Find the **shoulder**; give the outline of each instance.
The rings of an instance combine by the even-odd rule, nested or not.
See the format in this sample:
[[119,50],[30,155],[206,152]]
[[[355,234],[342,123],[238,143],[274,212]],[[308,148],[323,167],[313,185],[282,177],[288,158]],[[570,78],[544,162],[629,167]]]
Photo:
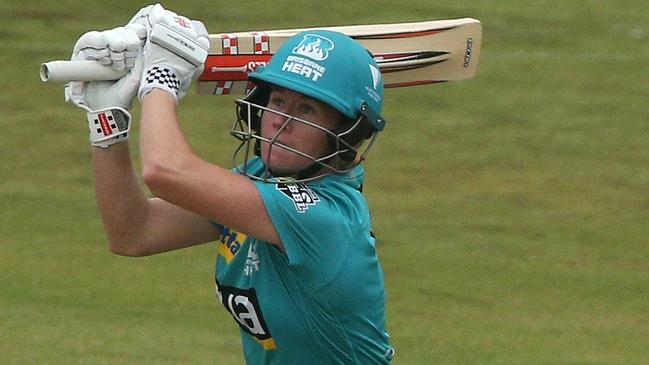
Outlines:
[[367,204],[360,190],[360,184],[358,179],[353,178],[352,184],[348,175],[331,175],[311,182],[297,182],[289,180],[283,180],[268,182],[259,181],[255,183],[268,209],[272,207],[268,205],[278,204],[288,209],[288,213],[292,212],[306,216],[316,216],[320,219],[333,218],[342,218],[361,213],[367,210]]
[[358,215],[364,216],[369,214],[366,200],[362,193],[363,175],[363,170],[360,165],[345,174],[335,175],[331,175],[324,178],[310,186],[316,193],[328,201],[342,216],[360,218]]

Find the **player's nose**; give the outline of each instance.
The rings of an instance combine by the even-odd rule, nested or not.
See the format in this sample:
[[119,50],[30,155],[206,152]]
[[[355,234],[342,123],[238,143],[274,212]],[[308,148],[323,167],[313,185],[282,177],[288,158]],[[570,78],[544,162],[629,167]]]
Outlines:
[[290,121],[293,117],[288,116],[289,114],[282,111],[275,112],[271,112],[267,111],[265,117],[267,123],[269,123],[274,131],[286,131],[291,129],[291,125]]

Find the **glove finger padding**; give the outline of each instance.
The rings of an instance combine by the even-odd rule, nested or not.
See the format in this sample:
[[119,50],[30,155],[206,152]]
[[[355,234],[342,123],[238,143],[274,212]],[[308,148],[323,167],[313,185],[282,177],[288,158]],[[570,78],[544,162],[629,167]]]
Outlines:
[[[138,56],[142,61],[140,66],[142,66],[143,58],[142,49],[146,40],[147,33],[146,32],[146,28],[144,26],[137,24],[131,24],[126,27],[132,32],[127,32],[127,36],[130,40],[127,44],[124,52],[125,54],[125,67],[128,69],[135,67]],[[137,40],[133,38],[137,36]]]
[[[125,53],[127,45],[127,38],[130,34],[134,36],[132,32],[128,32],[124,31],[124,28],[116,28],[109,31],[106,31],[104,35],[107,41],[111,62],[111,67],[116,70],[122,70],[126,67],[125,62],[126,57]],[[135,41],[139,43],[139,38]]]
[[150,14],[154,7],[163,7],[159,4],[154,4],[156,5],[149,5],[142,8],[133,16],[127,24],[127,25],[138,24],[142,25],[146,27],[148,26],[148,15]]
[[103,65],[110,65],[110,52],[108,48],[108,43],[104,35],[104,32],[96,31],[90,31],[85,33],[79,38],[75,44],[71,58],[73,60],[95,60],[99,62]]
[[144,41],[137,32],[137,28],[130,26],[128,27],[119,27],[103,32],[110,52],[111,66],[116,70],[121,70],[133,67],[135,59],[137,55],[137,50],[142,46]]
[[142,8],[132,17],[127,26],[130,26],[135,24],[144,26],[146,31],[146,38],[148,38],[148,34],[150,33],[153,26],[162,20],[163,22],[167,22],[166,18],[167,19],[173,19],[177,14],[172,11],[164,9],[159,3],[154,5],[150,5]]
[[170,10],[165,9],[159,4],[155,4],[151,9],[147,16],[148,26],[149,24],[149,31],[155,24],[162,23],[169,24],[174,18],[178,16],[178,14]]
[[70,102],[89,111],[104,108],[108,106],[114,106],[126,109],[130,108],[134,96],[137,92],[138,85],[143,64],[140,61],[140,67],[136,67],[138,54],[142,58],[142,46],[145,38],[146,30],[143,25],[128,25],[124,27],[119,27],[101,32],[95,31],[88,32],[81,36],[75,45],[71,60],[95,60],[101,62],[107,62],[115,70],[129,69],[129,73],[118,81],[94,82],[71,82],[66,85],[65,91],[66,101]]

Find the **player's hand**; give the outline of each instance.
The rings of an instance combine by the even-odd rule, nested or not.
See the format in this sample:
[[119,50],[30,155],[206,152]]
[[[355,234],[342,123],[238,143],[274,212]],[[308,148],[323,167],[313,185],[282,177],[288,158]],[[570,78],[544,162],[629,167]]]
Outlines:
[[71,82],[66,85],[65,92],[66,101],[84,109],[88,112],[88,118],[90,133],[90,138],[92,145],[106,147],[114,143],[126,140],[130,122],[130,115],[127,111],[130,107],[139,87],[143,66],[143,45],[146,34],[146,27],[136,24],[130,24],[125,27],[120,27],[105,31],[91,31],[81,36],[74,46],[71,60],[93,60],[118,70],[128,70],[127,74],[118,81]]
[[129,25],[104,31],[91,31],[84,34],[77,40],[70,60],[93,60],[117,70],[129,70],[128,74],[118,81],[96,82],[71,82],[66,85],[65,93],[67,101],[89,111],[101,108],[116,106],[129,109],[138,87],[139,80],[138,76],[141,71],[141,64],[137,65],[137,56],[141,54],[147,30],[141,25]]
[[168,10],[164,10],[161,6],[155,5],[148,13],[146,17],[149,27],[148,38],[144,47],[144,72],[138,93],[140,100],[148,92],[154,88],[158,88],[167,91],[178,101],[187,93],[190,83],[202,73],[205,60],[210,46],[208,32],[202,22],[186,18]]

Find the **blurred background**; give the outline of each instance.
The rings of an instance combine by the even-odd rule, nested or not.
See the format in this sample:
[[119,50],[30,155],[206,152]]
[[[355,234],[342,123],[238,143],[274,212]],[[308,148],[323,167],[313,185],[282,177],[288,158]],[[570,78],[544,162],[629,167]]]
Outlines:
[[[388,291],[388,325],[396,351],[395,364],[646,364],[649,358],[649,108],[649,2],[637,0],[513,1],[284,1],[201,1],[164,1],[164,7],[204,22],[211,33],[301,27],[399,22],[470,17],[482,20],[484,33],[479,72],[474,80],[386,91],[384,114],[389,123],[368,159],[365,191],[371,208]],[[108,252],[94,196],[85,114],[63,100],[63,85],[41,83],[37,73],[41,62],[68,58],[76,40],[84,31],[124,25],[145,2],[61,0],[56,2],[4,0],[0,5],[0,84],[0,362],[10,364],[46,363],[85,364],[243,364],[238,328],[215,298],[213,280],[215,245],[206,245],[148,258],[133,259],[114,256]],[[199,96],[192,92],[179,107],[183,128],[198,154],[215,163],[230,167],[235,141],[228,133],[234,118],[233,97]]]

